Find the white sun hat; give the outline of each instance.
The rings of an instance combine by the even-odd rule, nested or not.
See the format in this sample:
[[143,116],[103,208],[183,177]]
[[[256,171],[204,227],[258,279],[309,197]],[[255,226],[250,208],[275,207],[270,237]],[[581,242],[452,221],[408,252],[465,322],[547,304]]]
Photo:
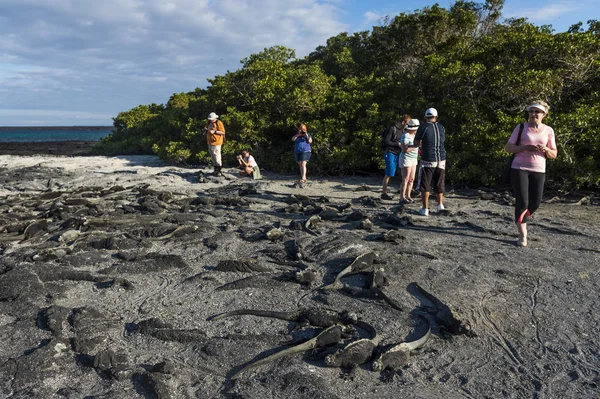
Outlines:
[[547,111],[547,107],[542,104],[535,102],[533,103],[527,107],[527,111],[529,111],[532,109],[538,109],[545,113],[546,115]]
[[412,119],[408,122],[407,129],[408,130],[417,130],[420,124],[419,120],[417,119]]
[[214,112],[211,112],[208,117],[208,120],[214,120],[218,119],[219,116]]

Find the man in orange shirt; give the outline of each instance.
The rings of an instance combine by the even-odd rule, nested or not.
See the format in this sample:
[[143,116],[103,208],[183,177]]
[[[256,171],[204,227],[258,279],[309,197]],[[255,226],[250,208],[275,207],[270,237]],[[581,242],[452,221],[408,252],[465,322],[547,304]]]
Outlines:
[[206,128],[208,147],[214,169],[214,176],[222,176],[221,171],[222,166],[221,151],[221,147],[223,143],[225,134],[225,129],[223,123],[218,119],[218,115],[212,111],[208,117],[208,121]]

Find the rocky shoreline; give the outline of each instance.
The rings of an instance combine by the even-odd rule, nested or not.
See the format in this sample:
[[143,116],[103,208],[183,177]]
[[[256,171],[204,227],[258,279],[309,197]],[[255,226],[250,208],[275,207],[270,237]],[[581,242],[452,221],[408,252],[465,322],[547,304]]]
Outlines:
[[[226,170],[223,178],[212,177],[207,169],[169,167],[153,156],[107,157],[64,157],[45,155],[0,157],[0,397],[15,398],[368,398],[520,398],[595,398],[600,382],[599,305],[600,217],[598,198],[546,198],[530,228],[530,246],[516,248],[510,193],[485,190],[458,190],[447,193],[447,210],[424,217],[417,216],[418,204],[398,205],[396,201],[380,201],[380,177],[311,179],[302,190],[294,187],[293,177],[266,172],[264,181],[237,177],[235,168]],[[321,334],[330,318],[342,324],[339,337],[257,367],[251,364]],[[429,327],[432,335],[425,344],[383,371],[376,361],[401,343],[425,337]],[[354,367],[333,367],[344,349],[356,347],[358,338],[379,345]],[[284,312],[264,317],[249,315],[214,316],[240,309]],[[328,316],[316,317],[315,312],[328,310]]]
[[89,155],[92,147],[98,142],[96,141],[86,141],[74,140],[72,141],[46,142],[0,142],[0,155],[41,155],[39,154],[54,155],[81,156]]

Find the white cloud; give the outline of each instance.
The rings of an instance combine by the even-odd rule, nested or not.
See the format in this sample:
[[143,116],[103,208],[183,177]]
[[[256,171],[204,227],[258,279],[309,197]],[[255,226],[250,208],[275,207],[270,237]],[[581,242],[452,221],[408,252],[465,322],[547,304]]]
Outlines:
[[[112,125],[112,117],[117,115],[85,111],[71,111],[59,109],[6,109],[0,108],[0,120],[8,119],[11,120],[17,120],[22,123],[7,125],[11,126],[21,125],[25,126],[33,126],[72,125]],[[105,121],[101,123],[97,122]]]
[[372,11],[369,11],[364,14],[364,15],[366,22],[370,23],[374,23],[378,21],[382,18],[385,17]]
[[[588,1],[558,1],[560,2],[542,3],[528,7],[523,7],[522,3],[511,7],[507,7],[504,11],[504,17],[509,18],[518,18],[525,17],[533,23],[540,24],[546,24],[554,21],[558,18],[581,11],[591,2]],[[598,7],[597,3],[594,7]]]
[[[130,0],[1,0],[0,5],[0,61],[10,63],[0,67],[0,104],[9,104],[20,109],[37,109],[36,104],[57,104],[67,110],[98,110],[100,115],[112,115],[140,104],[166,102],[172,93],[191,90],[207,85],[206,79],[240,68],[240,60],[271,46],[280,45],[295,49],[298,57],[304,56],[333,36],[349,29],[341,21],[340,0]],[[8,114],[2,113],[0,125],[6,125]]]

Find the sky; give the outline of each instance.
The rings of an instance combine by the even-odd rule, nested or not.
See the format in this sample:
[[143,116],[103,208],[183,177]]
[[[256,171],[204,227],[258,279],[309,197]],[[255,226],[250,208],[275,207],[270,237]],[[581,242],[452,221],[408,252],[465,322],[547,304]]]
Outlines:
[[[334,0],[0,0],[0,126],[60,126],[111,125],[113,117],[140,104],[165,103],[173,93],[193,91],[196,87],[205,88],[208,84],[207,79],[239,69],[241,60],[268,47],[281,45],[295,50],[298,58],[304,57],[329,38],[343,32],[363,31],[382,24],[383,17],[412,12],[433,5],[436,1]],[[600,18],[600,0],[530,0],[524,4],[519,0],[505,0],[502,17],[525,17],[535,25],[551,25],[556,32],[566,31],[572,24]],[[443,0],[436,3],[447,9],[454,1]]]

